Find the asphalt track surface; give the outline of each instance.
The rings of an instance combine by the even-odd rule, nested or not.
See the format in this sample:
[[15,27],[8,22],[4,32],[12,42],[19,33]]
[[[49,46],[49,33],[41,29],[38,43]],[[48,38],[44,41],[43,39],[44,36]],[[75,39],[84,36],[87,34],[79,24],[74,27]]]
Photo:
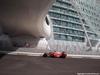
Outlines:
[[66,59],[62,58],[45,58],[41,57],[29,56],[13,55],[6,55],[0,54],[0,75],[100,75],[100,59],[96,59],[80,58],[64,58]]

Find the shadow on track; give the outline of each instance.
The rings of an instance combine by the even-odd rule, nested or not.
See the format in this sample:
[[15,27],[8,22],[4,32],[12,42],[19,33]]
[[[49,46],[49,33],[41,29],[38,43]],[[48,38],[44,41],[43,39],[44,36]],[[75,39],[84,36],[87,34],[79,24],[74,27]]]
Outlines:
[[6,55],[7,54],[0,54],[0,59]]

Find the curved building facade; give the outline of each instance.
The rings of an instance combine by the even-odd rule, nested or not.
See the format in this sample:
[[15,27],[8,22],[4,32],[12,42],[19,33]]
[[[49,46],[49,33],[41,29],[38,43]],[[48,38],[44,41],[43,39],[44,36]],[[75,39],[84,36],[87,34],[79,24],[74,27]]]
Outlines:
[[[0,3],[0,41],[2,45],[0,46],[8,46],[10,41],[10,44],[12,44],[12,46],[16,46],[17,44],[17,47],[24,47],[26,43],[30,44],[31,47],[37,46],[39,42],[42,39],[40,38],[45,38],[45,40],[44,41],[48,39],[50,39],[52,31],[51,33],[51,20],[49,16],[48,14],[47,16],[48,11],[52,5],[55,0],[42,0],[44,1],[40,0],[1,0]],[[8,37],[9,41],[5,38],[6,36],[8,36],[7,39]]]
[[[54,44],[55,46],[54,50],[55,49],[71,51],[83,51],[87,50],[85,51],[91,50],[98,51],[93,48],[96,48],[100,46],[96,43],[99,43],[100,35],[100,16],[99,18],[100,14],[99,5],[95,4],[97,3],[96,0],[56,0],[53,5],[49,11],[49,13],[48,13],[50,16],[52,20],[53,24],[52,30],[53,32],[51,41],[54,41],[54,43],[52,43],[49,41],[50,46],[53,48]],[[52,45],[53,44],[53,47]]]
[[37,0],[18,0],[20,1],[16,0],[1,0],[0,3],[0,27],[1,25],[4,29],[5,33],[9,34],[11,36],[16,36],[26,34],[33,36],[37,38],[43,37],[48,39],[50,37],[51,33],[49,19],[48,15],[47,17],[46,15],[50,7],[54,1],[55,0],[43,0],[45,1]]

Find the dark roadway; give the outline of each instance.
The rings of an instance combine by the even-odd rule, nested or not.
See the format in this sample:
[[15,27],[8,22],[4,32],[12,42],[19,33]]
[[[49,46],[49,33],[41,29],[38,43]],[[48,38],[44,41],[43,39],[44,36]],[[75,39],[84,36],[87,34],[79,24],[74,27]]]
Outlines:
[[[82,59],[78,58],[64,58],[66,59],[58,58],[45,58],[39,57],[27,56],[7,55],[1,55],[0,53],[0,75],[79,75],[79,73],[92,73],[91,75],[100,75],[100,60],[98,59],[90,59],[80,58]],[[96,74],[92,74],[94,73],[98,73]]]

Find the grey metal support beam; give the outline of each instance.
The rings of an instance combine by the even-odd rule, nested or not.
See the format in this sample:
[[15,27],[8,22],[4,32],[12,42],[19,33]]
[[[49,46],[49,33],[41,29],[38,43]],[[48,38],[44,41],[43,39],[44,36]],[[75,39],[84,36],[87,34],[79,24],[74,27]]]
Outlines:
[[[83,28],[86,35],[87,40],[90,46],[90,49],[89,47],[88,51],[92,50],[92,46],[88,35],[84,25],[82,19],[83,18],[84,20],[84,18],[81,13],[79,15],[79,11],[80,12],[75,2],[73,1],[75,0],[72,0],[72,4],[76,9],[79,16],[81,14],[82,18],[79,18]],[[87,24],[88,24],[88,23],[87,22]]]

